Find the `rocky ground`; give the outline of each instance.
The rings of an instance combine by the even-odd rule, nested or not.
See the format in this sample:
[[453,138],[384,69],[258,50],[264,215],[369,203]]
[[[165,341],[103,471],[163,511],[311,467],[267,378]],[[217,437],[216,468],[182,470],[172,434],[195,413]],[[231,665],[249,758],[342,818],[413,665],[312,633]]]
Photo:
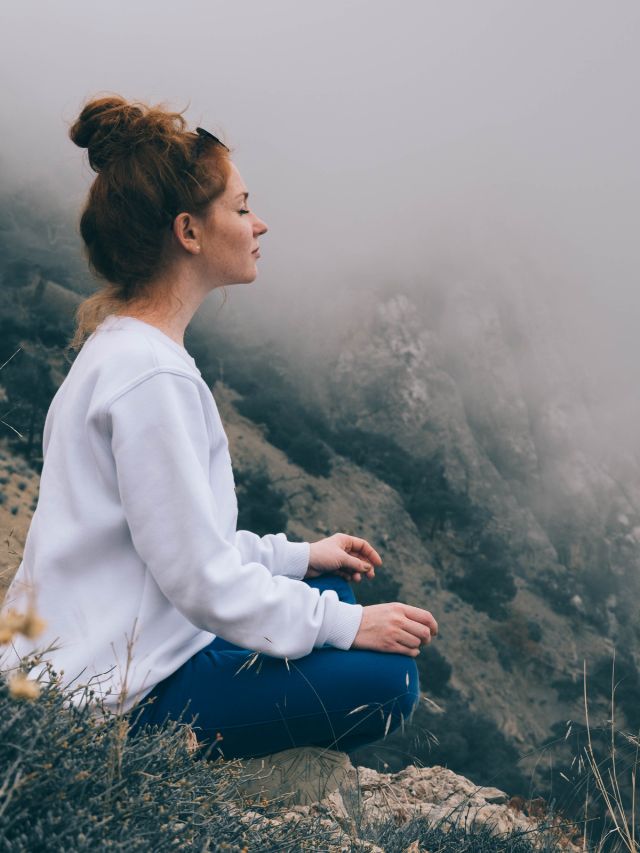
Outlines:
[[[364,851],[385,853],[380,847],[361,838],[364,827],[391,819],[399,826],[415,818],[423,818],[430,824],[445,828],[464,827],[469,833],[485,826],[498,837],[517,831],[525,834],[534,846],[553,843],[557,850],[582,851],[578,829],[547,813],[542,802],[510,798],[507,793],[496,788],[477,786],[465,778],[441,766],[422,768],[410,766],[397,773],[379,773],[367,767],[354,767],[346,754],[318,748],[288,750],[261,758],[242,761],[241,766],[253,776],[241,786],[248,802],[234,807],[240,820],[248,824],[268,820],[295,822],[308,815],[322,815],[324,824],[334,831],[335,851]],[[282,807],[282,817],[267,818],[251,808],[251,802],[277,801]],[[404,853],[420,853],[423,849],[415,841]]]

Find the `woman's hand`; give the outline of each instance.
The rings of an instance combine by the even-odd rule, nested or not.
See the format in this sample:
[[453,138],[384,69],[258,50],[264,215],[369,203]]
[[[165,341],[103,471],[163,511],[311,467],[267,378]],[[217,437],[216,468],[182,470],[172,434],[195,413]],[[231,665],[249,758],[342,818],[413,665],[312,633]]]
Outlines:
[[331,536],[310,544],[309,566],[304,578],[313,578],[326,573],[334,573],[350,581],[360,582],[363,576],[371,578],[375,576],[374,567],[381,565],[382,559],[375,549],[365,540],[345,533],[336,533]]
[[351,648],[403,654],[413,657],[418,657],[422,646],[428,644],[438,632],[437,622],[429,611],[399,602],[393,602],[374,605],[365,606],[360,627]]

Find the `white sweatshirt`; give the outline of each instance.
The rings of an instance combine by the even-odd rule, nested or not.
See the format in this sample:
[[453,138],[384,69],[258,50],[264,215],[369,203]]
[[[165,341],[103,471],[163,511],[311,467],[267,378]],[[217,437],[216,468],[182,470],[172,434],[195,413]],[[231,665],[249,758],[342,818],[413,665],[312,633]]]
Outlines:
[[[361,623],[363,606],[341,602],[333,589],[321,592],[301,581],[308,568],[310,543],[288,541],[283,533],[262,536],[236,528],[238,511],[228,442],[213,395],[188,351],[154,326],[135,318],[110,315],[86,341],[49,406],[43,434],[43,462],[38,503],[28,532],[22,560],[1,609],[27,610],[29,586],[35,593],[37,613],[48,623],[45,632],[33,641],[19,635],[0,653],[0,670],[12,669],[23,655],[55,645],[45,656],[77,705],[86,700],[78,686],[88,684],[112,711],[124,713],[218,635],[239,646],[278,657],[300,658],[323,644],[349,649]],[[33,668],[29,676],[46,678],[43,663]]]

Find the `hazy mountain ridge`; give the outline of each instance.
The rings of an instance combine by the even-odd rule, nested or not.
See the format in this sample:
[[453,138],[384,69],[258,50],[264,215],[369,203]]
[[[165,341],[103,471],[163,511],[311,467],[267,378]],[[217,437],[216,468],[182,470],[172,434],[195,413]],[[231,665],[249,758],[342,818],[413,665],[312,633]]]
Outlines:
[[[409,452],[420,458],[441,451],[449,488],[490,513],[485,526],[501,537],[514,556],[513,572],[532,584],[544,584],[565,605],[577,594],[594,617],[603,615],[605,602],[597,602],[588,585],[593,581],[609,582],[613,589],[623,580],[629,591],[638,591],[640,540],[640,474],[636,457],[623,447],[609,447],[581,386],[582,377],[573,373],[539,322],[536,341],[515,312],[506,320],[487,292],[461,288],[448,296],[446,307],[435,319],[437,330],[404,293],[377,305],[368,321],[361,316],[332,363],[318,370],[319,401],[335,424],[355,421],[393,438]],[[623,622],[633,621],[633,614],[623,612]],[[459,535],[452,524],[449,534]]]

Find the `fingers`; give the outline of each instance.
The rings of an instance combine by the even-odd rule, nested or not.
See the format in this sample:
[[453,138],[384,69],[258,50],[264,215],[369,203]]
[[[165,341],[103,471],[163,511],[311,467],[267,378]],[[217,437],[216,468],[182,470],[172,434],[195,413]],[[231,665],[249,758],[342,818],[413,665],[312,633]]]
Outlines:
[[345,579],[349,581],[361,582],[363,576],[358,572],[339,572],[338,574]]
[[[426,626],[422,625],[416,629],[417,633],[407,630],[401,630],[397,632],[395,637],[396,645],[391,651],[415,657],[419,655],[423,646],[429,644],[432,638],[429,630]],[[413,625],[416,626],[419,624],[414,622]]]
[[373,565],[381,565],[382,559],[376,550],[364,539],[346,534],[344,534],[347,541],[343,546],[348,552],[355,553],[361,556],[367,561]]
[[420,654],[421,648],[419,647],[409,647],[402,644],[398,644],[390,650],[393,653],[400,654],[404,654],[412,657],[416,657]]
[[397,642],[402,645],[411,648],[419,648],[424,644],[428,644],[431,640],[431,635],[427,628],[423,628],[421,634],[417,635],[407,630],[400,630],[396,637]]
[[403,604],[402,606],[406,617],[411,620],[419,623],[428,627],[432,635],[437,635],[438,631],[438,625],[434,617],[429,611],[410,605]]
[[343,562],[343,567],[346,567],[350,572],[358,574],[370,574],[373,572],[373,568],[370,563],[364,562],[356,557],[348,555]]

